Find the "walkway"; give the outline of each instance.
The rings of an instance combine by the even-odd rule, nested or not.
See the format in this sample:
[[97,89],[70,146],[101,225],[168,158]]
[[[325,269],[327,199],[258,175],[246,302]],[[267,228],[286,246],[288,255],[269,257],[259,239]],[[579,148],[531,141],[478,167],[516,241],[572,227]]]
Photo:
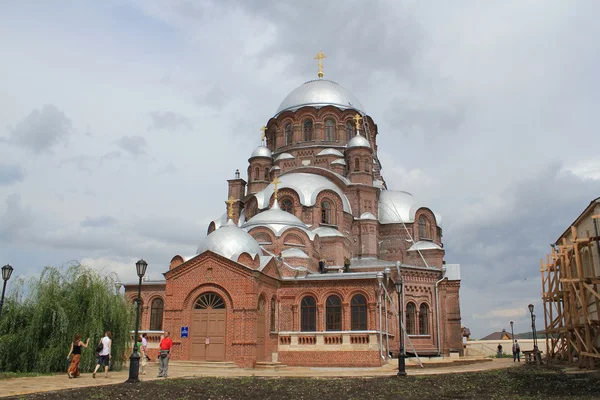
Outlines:
[[[172,362],[169,367],[169,378],[210,377],[238,377],[245,376],[268,377],[308,377],[312,378],[333,377],[356,377],[389,376],[395,375],[397,371],[396,366],[390,364],[377,368],[326,368],[288,367],[277,370],[269,369],[252,369],[201,367],[184,363]],[[85,373],[75,379],[69,379],[65,373],[57,375],[9,379],[0,381],[2,388],[0,397],[16,396],[33,393],[122,383],[128,379],[128,371],[124,370],[117,372],[110,372],[108,379],[99,373],[94,380],[91,373]],[[408,375],[421,375],[472,372],[513,367],[518,365],[508,358],[504,358],[482,363],[444,366],[433,368],[408,368]],[[157,363],[150,363],[147,367],[147,374],[140,376],[140,380],[147,381],[162,379],[156,377],[158,367]]]

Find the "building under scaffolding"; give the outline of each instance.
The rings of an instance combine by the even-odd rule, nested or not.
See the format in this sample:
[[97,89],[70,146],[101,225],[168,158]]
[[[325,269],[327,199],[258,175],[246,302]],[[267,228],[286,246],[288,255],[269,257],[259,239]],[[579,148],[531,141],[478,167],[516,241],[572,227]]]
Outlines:
[[541,260],[542,295],[546,331],[546,361],[551,362],[557,360],[565,360],[576,362],[585,367],[596,368],[600,365],[600,234],[600,198],[596,198],[590,204],[552,246],[551,253]]

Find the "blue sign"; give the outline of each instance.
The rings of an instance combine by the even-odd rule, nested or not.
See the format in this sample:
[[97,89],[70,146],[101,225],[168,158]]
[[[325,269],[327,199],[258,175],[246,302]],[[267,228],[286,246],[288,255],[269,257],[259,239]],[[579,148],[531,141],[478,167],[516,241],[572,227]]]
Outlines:
[[189,328],[187,326],[183,326],[182,328],[181,326],[181,338],[188,338]]

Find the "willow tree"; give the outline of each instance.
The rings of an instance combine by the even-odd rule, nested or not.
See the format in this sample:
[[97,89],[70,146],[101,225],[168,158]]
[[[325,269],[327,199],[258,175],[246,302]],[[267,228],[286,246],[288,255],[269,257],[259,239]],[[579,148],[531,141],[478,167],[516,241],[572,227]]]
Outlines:
[[46,267],[38,278],[16,279],[5,302],[2,316],[0,318],[0,371],[31,372],[51,372],[64,371],[71,341],[75,334],[80,334],[83,341],[90,337],[90,346],[82,351],[80,370],[90,371],[95,365],[95,347],[107,329],[112,332],[111,367],[120,370],[131,348],[129,331],[133,326],[133,311],[122,295],[115,295],[116,275],[102,275],[96,271],[77,263],[64,268]]

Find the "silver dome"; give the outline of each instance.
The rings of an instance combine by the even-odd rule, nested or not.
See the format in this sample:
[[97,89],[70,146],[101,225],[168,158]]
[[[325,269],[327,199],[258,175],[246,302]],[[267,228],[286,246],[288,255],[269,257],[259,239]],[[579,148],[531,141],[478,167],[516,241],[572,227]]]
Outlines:
[[201,254],[208,250],[230,259],[236,261],[240,254],[245,252],[250,254],[253,258],[257,255],[263,255],[260,246],[252,236],[244,230],[238,227],[230,220],[227,223],[227,224],[214,231],[206,237],[198,247],[197,253]]
[[335,155],[336,156],[343,157],[343,154],[338,150],[331,148],[327,148],[318,153],[317,156]]
[[420,250],[418,251],[431,250],[442,250],[442,248],[438,245],[437,244],[430,241],[418,241],[412,245],[407,251],[415,251]]
[[[381,224],[404,223],[414,223],[416,213],[419,208],[425,207],[424,205],[417,203],[412,194],[402,191],[381,190],[378,205],[378,219]],[[434,214],[437,226],[442,227],[442,220],[440,215],[434,212]]]
[[271,150],[266,147],[262,145],[260,145],[253,151],[250,157],[250,158],[261,157],[271,158],[272,156]]
[[321,237],[344,237],[344,235],[338,230],[334,228],[325,226],[320,226],[312,231]]
[[309,233],[307,225],[294,215],[280,209],[277,201],[276,200],[270,209],[259,213],[246,222],[242,227],[247,230],[251,230],[252,228],[260,226],[267,227],[273,231],[278,237],[286,230],[292,227],[299,228],[307,233],[312,240],[315,234]]
[[362,105],[354,95],[337,83],[329,80],[319,79],[306,82],[287,95],[280,105],[276,113],[278,114],[284,111],[294,111],[305,106],[310,106],[318,108],[329,105],[332,105],[341,109],[354,109],[364,114],[364,109]]
[[347,147],[348,148],[371,148],[370,144],[366,138],[358,134],[357,134],[348,142]]
[[295,158],[292,154],[288,153],[282,153],[276,157],[275,160],[276,162],[282,160],[295,159]]

